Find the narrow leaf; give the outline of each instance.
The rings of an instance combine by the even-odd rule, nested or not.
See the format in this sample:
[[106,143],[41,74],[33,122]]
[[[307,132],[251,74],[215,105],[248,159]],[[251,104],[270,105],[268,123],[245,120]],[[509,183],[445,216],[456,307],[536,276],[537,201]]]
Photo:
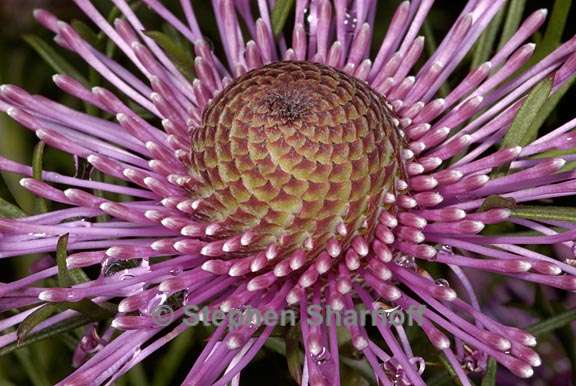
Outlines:
[[57,303],[57,305],[65,309],[71,309],[76,311],[84,315],[94,321],[106,320],[112,318],[116,314],[114,305],[110,304],[105,308],[88,299],[84,299],[77,302],[67,302]]
[[294,0],[278,0],[274,6],[271,16],[272,31],[275,37],[279,36],[283,30],[289,15],[294,5]]
[[342,366],[341,371],[341,386],[370,386],[370,382],[364,378],[358,370],[350,368],[349,366]]
[[[58,279],[60,287],[68,287],[88,281],[88,278],[82,270],[78,269],[68,270],[66,263],[68,239],[70,235],[66,234],[59,238],[57,245],[56,258],[58,270]],[[67,302],[59,303],[57,304],[65,308],[74,310],[87,316],[94,321],[107,319],[113,317],[116,311],[112,309],[107,309],[99,305],[88,299],[84,299],[78,302]]]
[[482,34],[476,43],[472,61],[471,68],[476,68],[489,59],[494,50],[494,46],[498,33],[500,30],[504,16],[504,8],[502,8],[496,15]]
[[72,26],[78,33],[81,37],[94,47],[98,49],[102,49],[101,39],[97,33],[90,27],[85,23],[76,19],[71,21]]
[[490,195],[485,199],[480,208],[479,211],[486,211],[490,209],[499,208],[507,208],[511,209],[516,207],[516,203],[514,199],[504,197],[496,195]]
[[521,206],[512,210],[514,216],[534,220],[544,220],[563,221],[576,223],[576,208],[572,207],[541,206]]
[[499,44],[498,45],[498,50],[503,47],[506,42],[510,39],[517,30],[519,26],[522,19],[525,6],[527,0],[511,0],[509,4]]
[[43,158],[45,146],[44,142],[39,142],[35,147],[34,151],[32,164],[33,170],[33,178],[37,180],[42,180],[43,162]]
[[286,355],[285,342],[285,340],[277,337],[269,337],[265,343],[265,347],[278,354],[282,355]]
[[30,334],[20,342],[14,342],[0,349],[0,356],[10,353],[19,348],[24,347],[41,340],[49,338],[85,325],[91,322],[91,320],[84,316],[77,316],[56,324],[39,332]]
[[484,376],[482,379],[481,386],[494,386],[496,385],[497,363],[492,357],[488,362],[487,368]]
[[176,43],[174,39],[165,33],[158,31],[145,31],[146,35],[152,39],[164,50],[166,54],[174,63],[178,69],[187,79],[191,81],[195,79],[194,68],[194,60],[191,49],[182,45]]
[[144,368],[142,364],[135,365],[137,366],[132,367],[130,371],[126,374],[126,378],[129,380],[131,385],[145,386],[149,385],[149,384]]
[[[48,386],[51,384],[47,379],[47,372],[42,368],[42,364],[38,362],[38,357],[43,355],[37,351],[30,350],[27,348],[23,348],[25,349],[20,349],[15,353],[17,357],[22,369],[28,376],[30,381],[33,386]],[[36,354],[34,356],[31,354]]]
[[[37,180],[42,181],[43,166],[44,152],[45,146],[44,142],[40,141],[35,147],[33,152],[32,167],[32,177]],[[36,198],[35,205],[35,211],[38,213],[45,213],[49,210],[47,201],[43,198]]]
[[87,84],[85,77],[83,77],[79,71],[63,57],[51,46],[41,38],[35,35],[27,35],[22,38],[31,46],[32,46],[37,53],[58,73],[69,75],[73,77],[84,84]]
[[[547,294],[548,292],[543,284],[538,285],[536,290],[533,308],[536,313],[541,316],[546,322],[553,318],[566,312],[567,310],[562,301],[558,302],[551,299]],[[576,369],[576,347],[574,334],[571,323],[559,326],[548,332],[550,335],[554,336],[559,344],[564,350],[570,360],[572,369]],[[572,376],[573,382],[576,381],[576,373],[572,372]]]
[[572,86],[576,78],[573,78],[563,84],[554,94],[550,95],[542,107],[532,123],[533,130],[538,133],[538,131],[556,108],[558,104]]
[[534,324],[527,328],[527,331],[537,336],[542,335],[546,333],[567,325],[571,323],[576,320],[576,309],[572,309],[556,315],[548,319]]
[[16,218],[25,217],[27,214],[18,207],[6,201],[0,197],[0,218]]
[[168,385],[173,383],[177,374],[179,367],[186,358],[187,354],[194,344],[194,335],[195,329],[189,328],[175,339],[174,343],[169,346],[168,352],[159,359],[158,367],[156,367],[162,371],[155,371],[152,384],[155,386],[159,386]]
[[36,326],[48,318],[57,311],[56,305],[51,304],[47,304],[40,307],[34,311],[23,320],[19,325],[17,331],[17,341],[22,342]]
[[[117,50],[117,46],[112,39],[107,39],[106,35],[101,31],[98,35],[101,40],[105,38],[106,45],[105,52],[106,56],[112,58]],[[121,10],[117,6],[113,6],[110,10],[106,18],[109,23],[113,24],[115,19],[122,15]],[[128,8],[132,10],[132,12],[137,12],[144,2],[140,0],[136,0],[128,2]]]
[[444,354],[440,354],[438,357],[446,369],[452,380],[456,385],[461,385],[461,383],[456,372]]
[[537,121],[537,117],[541,114],[541,110],[549,96],[551,91],[553,82],[551,78],[546,78],[533,88],[533,89],[528,95],[526,99],[515,118],[510,128],[506,134],[500,145],[501,148],[509,148],[515,146],[524,146],[530,143],[537,135],[539,126],[536,126]]
[[551,52],[560,44],[567,22],[570,13],[570,9],[572,4],[572,0],[556,0],[550,16],[544,36],[535,53],[531,61],[533,64]]
[[295,327],[291,327],[288,331],[286,337],[286,358],[288,366],[289,373],[296,383],[300,384],[302,379],[302,362],[301,353],[299,344],[300,340],[300,332],[299,328]]
[[374,372],[370,365],[366,359],[361,359],[359,360],[350,358],[345,356],[341,356],[340,360],[342,364],[358,372],[364,379],[368,381],[370,385],[376,386],[377,382],[375,378]]
[[[44,305],[33,312],[19,324],[17,331],[17,342],[0,349],[0,356],[8,353],[17,348],[26,346],[37,341],[69,331],[91,322],[109,319],[116,312],[100,306],[92,301],[86,299],[79,302],[71,303],[73,302],[52,303]],[[35,333],[30,333],[34,328],[58,311],[62,312],[68,309],[72,309],[84,315],[76,316]],[[111,310],[113,306],[105,304]]]
[[[426,20],[423,25],[422,29],[425,39],[425,46],[427,54],[431,57],[436,51],[438,46],[436,38],[432,27],[432,23],[428,20]],[[450,92],[450,87],[448,82],[443,82],[438,93],[440,97],[446,97]]]
[[58,278],[60,287],[69,287],[76,284],[80,284],[89,281],[89,279],[84,272],[80,269],[68,269],[66,264],[66,260],[68,256],[67,249],[69,235],[65,234],[59,238],[57,245],[56,256],[57,263],[58,269]]
[[56,258],[58,270],[58,279],[60,287],[70,287],[73,283],[73,281],[69,274],[69,272],[66,263],[67,253],[67,249],[69,234],[65,234],[59,238],[57,243]]

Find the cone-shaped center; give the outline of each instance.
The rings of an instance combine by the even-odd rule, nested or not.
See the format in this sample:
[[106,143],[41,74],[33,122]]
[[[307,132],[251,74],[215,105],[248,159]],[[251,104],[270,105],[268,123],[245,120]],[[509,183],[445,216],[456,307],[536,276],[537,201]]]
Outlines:
[[203,181],[190,193],[202,203],[198,210],[203,221],[219,223],[223,238],[252,231],[257,240],[245,249],[250,252],[276,243],[285,254],[299,248],[307,248],[310,254],[318,253],[332,237],[344,247],[356,235],[369,233],[382,204],[383,195],[391,190],[399,168],[399,137],[392,121],[392,114],[384,100],[363,82],[333,68],[308,62],[278,62],[252,71],[239,78],[221,92],[204,113],[202,126],[194,130],[192,140],[191,171]]

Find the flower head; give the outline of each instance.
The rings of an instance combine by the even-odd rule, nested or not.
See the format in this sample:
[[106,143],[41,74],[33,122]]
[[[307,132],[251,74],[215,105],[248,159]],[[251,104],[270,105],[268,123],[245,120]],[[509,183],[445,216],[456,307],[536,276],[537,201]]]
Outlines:
[[[113,381],[186,329],[186,306],[197,305],[226,312],[297,310],[304,352],[302,385],[340,385],[338,331],[325,306],[342,313],[359,307],[378,312],[423,309],[417,324],[432,346],[443,353],[463,385],[469,385],[469,373],[483,371],[489,356],[520,377],[530,377],[541,361],[534,349],[534,335],[491,319],[482,312],[465,270],[475,269],[573,291],[576,287],[576,267],[529,248],[541,244],[573,246],[574,228],[570,222],[542,214],[542,209],[524,203],[575,195],[575,172],[563,168],[572,155],[554,159],[547,151],[573,148],[575,120],[537,139],[527,130],[518,130],[524,116],[535,120],[539,101],[557,92],[576,70],[576,40],[572,39],[532,66],[526,66],[536,46],[526,42],[547,18],[544,10],[535,11],[487,62],[479,64],[443,98],[439,92],[505,2],[489,0],[470,0],[435,52],[423,60],[424,37],[417,36],[434,1],[401,2],[374,57],[369,50],[378,1],[296,0],[293,29],[275,34],[269,2],[257,1],[257,20],[250,1],[212,0],[224,56],[219,58],[204,38],[190,1],[182,1],[183,21],[157,0],[142,1],[194,45],[194,79],[154,40],[125,0],[112,0],[122,15],[110,24],[88,0],[74,1],[138,70],[138,74],[96,49],[68,24],[39,9],[35,19],[56,34],[56,42],[84,59],[112,88],[88,87],[64,73],[53,77],[57,87],[115,118],[107,119],[83,113],[11,85],[0,88],[0,109],[36,133],[42,142],[85,160],[113,182],[65,176],[47,171],[37,173],[31,168],[0,157],[0,170],[23,174],[22,185],[40,197],[62,204],[63,208],[35,216],[0,220],[0,257],[58,253],[69,269],[101,266],[99,277],[60,281],[59,287],[41,287],[34,283],[67,271],[52,261],[29,276],[0,286],[1,309],[26,308],[1,323],[3,329],[14,326],[48,304],[68,307],[36,325],[33,331],[41,331],[90,310],[111,314],[111,324],[89,326],[73,358],[78,368],[60,384],[99,384]],[[265,343],[275,327],[258,321],[233,328],[227,318],[215,331],[187,375],[184,384],[213,385],[238,384],[241,371]],[[404,327],[375,318],[379,338],[359,324],[345,325],[353,346],[365,357],[380,384],[423,384],[424,360],[412,349]],[[506,222],[531,233],[482,233],[486,226]],[[309,323],[308,305],[321,305],[322,323]],[[171,305],[170,323],[158,324],[159,306]],[[430,273],[430,266],[444,266],[451,272],[450,281]],[[17,332],[0,337],[2,347],[18,340]]]

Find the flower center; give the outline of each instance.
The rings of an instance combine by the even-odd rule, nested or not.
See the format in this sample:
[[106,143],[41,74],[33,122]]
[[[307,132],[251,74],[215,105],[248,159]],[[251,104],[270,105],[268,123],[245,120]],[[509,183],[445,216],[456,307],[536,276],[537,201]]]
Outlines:
[[315,256],[330,243],[337,243],[341,251],[357,235],[370,237],[380,210],[385,209],[384,195],[392,190],[400,169],[399,153],[400,138],[393,122],[392,113],[384,99],[369,88],[365,83],[331,67],[307,62],[278,62],[252,71],[239,78],[222,91],[204,112],[201,126],[193,131],[190,170],[198,182],[190,192],[198,203],[196,217],[207,223],[215,224],[219,232],[213,236],[220,239],[237,235],[248,235],[241,252],[253,252],[275,245],[283,255],[299,249],[307,250],[307,256]]

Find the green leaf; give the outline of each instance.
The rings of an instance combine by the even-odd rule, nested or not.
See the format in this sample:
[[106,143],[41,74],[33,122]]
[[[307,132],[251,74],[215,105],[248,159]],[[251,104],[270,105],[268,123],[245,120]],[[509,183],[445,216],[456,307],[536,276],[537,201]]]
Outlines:
[[90,27],[82,21],[75,19],[70,22],[70,24],[78,34],[92,46],[97,49],[102,49],[101,39],[98,33],[97,33]]
[[130,371],[126,374],[126,378],[129,380],[131,385],[145,386],[149,385],[149,384],[144,368],[142,364],[138,364],[130,369]]
[[31,46],[32,46],[37,53],[58,73],[69,75],[73,77],[84,84],[88,84],[84,76],[71,64],[64,58],[51,46],[41,38],[35,35],[27,35],[22,38]]
[[[427,54],[431,57],[436,51],[438,46],[436,38],[432,27],[432,23],[428,20],[426,20],[423,25],[422,29],[425,39],[425,46]],[[448,82],[444,82],[440,88],[438,93],[440,97],[446,97],[450,92],[450,87]]]
[[42,180],[43,162],[44,153],[45,145],[42,141],[35,146],[33,154],[32,169],[33,167],[32,176],[33,178],[40,181]]
[[506,198],[501,196],[495,195],[490,195],[485,199],[480,208],[479,211],[486,211],[491,209],[500,208],[506,208],[511,209],[516,207],[516,203],[514,199],[510,198]]
[[[76,284],[80,284],[89,280],[85,273],[80,269],[76,269],[68,270],[66,263],[68,239],[70,235],[66,234],[59,238],[57,245],[56,258],[58,270],[58,279],[60,287],[70,287]],[[84,299],[77,302],[67,302],[57,303],[58,305],[67,309],[72,309],[85,315],[95,321],[108,319],[114,316],[115,310],[110,307],[108,309],[101,306],[88,299]]]
[[[35,334],[30,334],[35,327],[50,317],[55,313],[71,309],[83,314],[81,317],[90,322],[109,319],[116,313],[99,305],[89,300],[85,299],[78,302],[70,302],[52,303],[46,304],[37,309],[25,318],[19,325],[17,331],[17,345],[25,345],[29,338],[32,338],[37,335],[41,335],[47,330],[43,330]],[[0,355],[2,355],[2,350],[0,350]],[[63,330],[63,332],[68,330]]]
[[40,307],[34,311],[23,320],[19,325],[17,329],[17,341],[22,342],[36,326],[48,318],[52,315],[57,311],[57,307],[53,304],[47,304]]
[[39,324],[47,319],[55,313],[71,309],[81,313],[91,321],[96,321],[109,319],[114,313],[104,308],[89,300],[85,299],[79,302],[70,302],[52,303],[46,304],[37,309],[33,312],[20,323],[17,330],[17,342],[23,342],[27,338],[32,330]]
[[534,220],[544,220],[563,221],[576,223],[576,208],[574,207],[541,206],[521,206],[512,210],[513,216]]
[[[105,47],[104,40],[104,33],[98,34],[92,28],[82,21],[75,19],[71,21],[72,27],[77,31],[80,36],[95,48],[100,51],[103,51]],[[91,67],[90,66],[87,83],[84,85],[92,87],[101,85],[101,78],[98,72]],[[88,114],[94,116],[98,116],[100,112],[97,107],[83,100],[84,111]]]
[[278,0],[275,5],[272,11],[271,17],[272,31],[275,37],[278,37],[283,30],[289,15],[294,5],[294,0]]
[[526,0],[511,0],[509,4],[499,44],[497,49],[500,50],[504,45],[514,34],[517,31],[523,16]]
[[57,245],[56,255],[56,259],[58,268],[58,278],[60,287],[69,287],[76,284],[80,284],[89,281],[89,279],[84,272],[80,269],[68,269],[66,264],[66,260],[68,256],[67,249],[69,235],[65,234],[59,238]]
[[158,371],[155,370],[152,385],[159,386],[173,384],[179,368],[182,362],[187,356],[194,343],[194,335],[195,329],[188,328],[175,339],[174,343],[169,346],[169,350],[160,359],[157,367]]
[[494,386],[496,385],[497,363],[492,357],[488,362],[487,368],[484,376],[482,379],[481,386]]
[[448,372],[453,382],[457,385],[461,385],[461,383],[454,369],[451,364],[448,360],[443,353],[439,355],[438,356],[438,357]]
[[576,78],[573,78],[565,82],[554,94],[550,95],[542,107],[532,123],[532,125],[537,133],[544,123],[555,110],[558,104],[562,99],[567,92],[573,85]]
[[566,172],[571,171],[576,169],[576,161],[572,161],[565,164],[564,166],[561,170],[561,172]]
[[[106,44],[105,52],[106,56],[112,58],[117,50],[117,47],[111,38],[109,40],[104,32],[100,32],[98,35],[100,40],[105,40],[105,46]],[[110,10],[106,18],[109,23],[113,24],[114,20],[122,15],[121,11],[117,6],[113,6]],[[135,1],[128,2],[128,6],[133,12],[137,12],[144,3],[140,0],[133,0]]]
[[[540,284],[537,288],[535,296],[534,304],[532,308],[536,313],[538,315],[545,319],[543,323],[548,322],[557,317],[567,312],[566,308],[561,301],[554,301],[546,294],[548,293],[544,285]],[[554,336],[559,344],[564,350],[571,363],[572,369],[576,369],[576,344],[571,322],[564,324],[557,324],[552,330],[545,332]],[[572,372],[572,383],[576,382],[576,372]]]
[[445,371],[441,373],[438,373],[432,377],[429,378],[426,383],[427,386],[452,386],[453,382],[451,376]]
[[528,95],[522,106],[519,110],[510,128],[500,144],[500,148],[508,148],[516,146],[524,146],[528,144],[536,138],[539,127],[537,117],[542,114],[541,110],[549,97],[552,87],[553,81],[549,76],[536,85]]
[[29,378],[33,386],[48,386],[51,384],[46,377],[47,373],[44,369],[40,369],[38,365],[41,365],[38,360],[42,354],[32,351],[27,348],[23,348],[16,351],[16,356],[18,360],[21,365],[21,369],[25,371]]
[[0,197],[0,218],[18,218],[25,217],[26,213],[20,209],[20,208],[6,201]]
[[284,339],[283,339],[276,337],[269,337],[265,343],[265,347],[278,354],[282,355],[286,355],[285,343]]
[[56,258],[58,270],[58,279],[60,287],[69,287],[73,284],[73,280],[70,274],[66,264],[66,260],[68,255],[67,249],[69,234],[65,234],[59,238],[57,243]]
[[504,8],[502,8],[495,16],[477,41],[475,45],[471,67],[472,68],[476,68],[488,60],[494,51],[494,46],[496,39],[504,18]]
[[174,39],[164,32],[156,31],[146,31],[145,34],[155,41],[164,51],[168,57],[172,60],[178,69],[187,79],[191,81],[195,79],[194,68],[194,59],[191,49],[181,44],[176,43]]
[[546,333],[567,325],[571,323],[576,320],[576,309],[571,309],[556,315],[548,319],[534,324],[527,328],[527,331],[537,336],[542,335]]
[[289,373],[296,383],[300,384],[302,377],[302,355],[299,344],[300,340],[300,328],[293,326],[288,329],[285,340],[286,344],[286,357]]
[[[42,181],[43,163],[45,146],[44,142],[40,141],[35,147],[33,152],[32,167],[32,177],[38,181]],[[48,202],[43,198],[37,196],[35,203],[35,211],[38,213],[45,213],[49,211]]]
[[91,319],[93,321],[97,321],[106,320],[112,318],[116,313],[115,306],[110,303],[105,303],[106,308],[88,299],[84,299],[77,302],[67,302],[55,303],[63,309],[71,309],[80,313]]
[[342,366],[341,371],[341,386],[370,386],[371,383],[367,380],[363,376],[359,371],[348,366]]
[[[554,330],[554,334],[570,360],[572,370],[573,370],[576,369],[576,341],[574,333],[572,327],[571,323]],[[557,315],[561,313],[566,311],[566,309],[562,303],[555,302],[551,304],[553,315]],[[572,385],[576,380],[576,372],[572,371]]]
[[556,0],[547,25],[546,31],[542,40],[538,46],[533,58],[530,62],[535,63],[555,49],[560,44],[567,22],[570,13],[570,9],[572,4],[572,0]]
[[41,340],[49,338],[85,325],[92,322],[89,318],[79,315],[81,316],[74,317],[62,322],[56,324],[39,332],[30,334],[20,342],[14,342],[0,349],[0,356],[10,353],[19,348],[24,347]]

